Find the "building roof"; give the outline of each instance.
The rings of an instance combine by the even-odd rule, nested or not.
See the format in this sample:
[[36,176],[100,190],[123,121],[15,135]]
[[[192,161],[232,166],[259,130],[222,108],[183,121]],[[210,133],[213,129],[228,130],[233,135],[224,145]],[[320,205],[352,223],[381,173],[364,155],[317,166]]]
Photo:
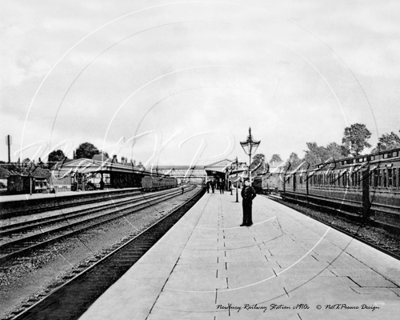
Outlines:
[[133,166],[133,164],[127,164],[113,163],[107,160],[105,162],[93,159],[80,158],[82,159],[75,159],[66,163],[60,163],[52,170],[59,176],[63,176],[69,173],[107,173],[111,172],[132,173],[141,173],[145,172],[143,167],[137,166]]
[[98,154],[94,155],[92,159],[98,161],[107,162],[111,162],[111,159],[107,157],[102,153],[100,154]]
[[10,177],[11,173],[11,172],[6,169],[2,167],[0,167],[0,179],[7,179],[9,175]]
[[51,176],[51,172],[49,169],[45,169],[40,167],[32,168],[22,167],[17,169],[19,170],[17,171],[9,171],[9,175],[6,177],[10,176],[14,176],[16,175],[23,176],[27,176],[31,175],[33,177],[37,179],[47,179]]

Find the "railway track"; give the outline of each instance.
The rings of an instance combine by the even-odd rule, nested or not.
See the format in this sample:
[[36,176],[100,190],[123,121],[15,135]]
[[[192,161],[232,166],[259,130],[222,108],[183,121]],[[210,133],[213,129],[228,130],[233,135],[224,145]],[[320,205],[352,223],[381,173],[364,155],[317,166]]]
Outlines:
[[32,305],[26,305],[26,309],[9,319],[17,320],[28,319],[52,319],[67,320],[78,319],[99,296],[118,279],[170,229],[197,201],[204,194],[204,190],[201,190],[183,204],[176,208],[169,214],[163,217],[146,229],[90,266],[83,266],[75,271],[76,274],[58,287],[53,289],[47,296],[42,297],[38,297],[39,301],[31,301]]
[[[60,210],[84,205],[88,205],[102,201],[116,200],[134,195],[140,195],[141,191],[140,188],[129,188],[131,189],[111,190],[105,190],[98,192],[88,193],[87,196],[83,197],[78,194],[76,195],[70,195],[64,196],[62,192],[53,197],[54,198],[30,199],[28,203],[34,203],[38,201],[42,201],[51,202],[52,206],[51,207],[52,210]],[[24,208],[21,209],[17,204],[17,208],[10,208],[5,201],[4,212],[0,213],[0,218],[4,219],[35,214],[38,214],[49,211],[49,206],[39,207],[29,205],[29,211]],[[107,194],[107,199],[101,197],[101,194]],[[17,202],[21,202],[19,201],[10,201],[10,203]],[[78,199],[79,197],[79,201],[70,201]]]
[[[317,214],[311,214],[305,211],[311,210],[317,213],[319,209],[323,209],[323,207],[312,204],[311,208],[302,203],[298,203],[297,208],[289,203],[296,203],[293,201],[288,202],[277,196],[271,196],[265,195],[270,199],[280,203],[291,208],[316,220],[355,239],[376,249],[400,261],[400,246],[396,245],[394,246],[382,245],[380,240],[381,234],[374,231],[372,227],[368,230],[370,235],[370,236],[363,235],[362,230],[367,226],[362,223],[357,222],[353,220],[349,220],[342,217],[339,211],[334,219],[332,218],[328,220],[320,218]],[[335,209],[329,208],[330,212]],[[361,219],[357,220],[361,222]],[[355,229],[351,231],[350,229]]]
[[[0,245],[0,265],[4,264],[14,258],[23,256],[48,245],[52,243],[86,230],[122,217],[135,211],[143,209],[176,196],[182,194],[181,189],[171,191],[170,190],[155,194],[150,194],[143,196],[137,196],[131,199],[116,202],[110,209],[110,204],[103,204],[99,205],[94,208],[82,209],[65,214],[19,223],[16,225],[3,226],[0,235],[8,235],[12,239]],[[33,232],[33,234],[26,236],[20,236],[30,230],[39,228],[38,232]],[[52,224],[56,225],[53,227],[48,227],[44,232],[41,228]]]
[[[66,220],[67,219],[77,218],[115,206],[121,206],[146,199],[150,199],[162,194],[165,194],[171,192],[171,190],[166,190],[154,193],[149,193],[135,194],[132,196],[125,195],[125,199],[113,199],[109,201],[100,202],[99,204],[93,205],[89,208],[71,208],[71,211],[64,211],[63,213],[59,213],[41,218],[20,222],[0,226],[0,236],[11,236],[14,234],[25,233],[33,229]],[[80,206],[86,206],[86,204]],[[56,210],[59,211],[58,207]]]

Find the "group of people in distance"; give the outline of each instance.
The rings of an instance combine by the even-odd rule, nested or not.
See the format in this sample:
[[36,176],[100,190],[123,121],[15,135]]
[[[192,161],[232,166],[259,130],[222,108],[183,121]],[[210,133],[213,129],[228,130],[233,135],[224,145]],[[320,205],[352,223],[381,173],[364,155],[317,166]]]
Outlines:
[[220,181],[216,181],[212,180],[207,181],[206,186],[207,193],[210,193],[210,187],[213,194],[214,192],[217,187],[220,191],[220,193],[224,193],[225,184],[223,180],[221,179]]
[[[251,185],[250,181],[247,178],[244,182],[244,185],[241,191],[242,202],[243,214],[243,220],[241,226],[245,226],[249,227],[253,224],[252,219],[252,204],[253,200],[256,196],[256,191]],[[211,180],[206,182],[206,190],[208,194],[211,188],[213,194],[217,185],[222,195],[224,192],[225,184],[223,180],[216,182],[213,180]],[[230,185],[230,192],[231,190],[231,183]]]

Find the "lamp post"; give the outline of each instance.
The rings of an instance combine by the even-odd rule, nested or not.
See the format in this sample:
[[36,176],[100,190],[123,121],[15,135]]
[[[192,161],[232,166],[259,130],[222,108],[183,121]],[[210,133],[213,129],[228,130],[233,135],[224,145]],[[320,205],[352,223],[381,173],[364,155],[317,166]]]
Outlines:
[[242,162],[238,162],[238,158],[236,156],[236,159],[234,163],[232,163],[230,168],[231,172],[234,170],[236,170],[236,202],[240,202],[238,200],[238,175],[239,165],[242,165],[246,163]]
[[240,143],[244,151],[248,156],[249,154],[249,165],[248,169],[249,181],[251,184],[251,172],[250,168],[251,164],[251,157],[252,153],[255,153],[261,141],[254,141],[251,132],[251,128],[249,128],[249,134],[246,141]]

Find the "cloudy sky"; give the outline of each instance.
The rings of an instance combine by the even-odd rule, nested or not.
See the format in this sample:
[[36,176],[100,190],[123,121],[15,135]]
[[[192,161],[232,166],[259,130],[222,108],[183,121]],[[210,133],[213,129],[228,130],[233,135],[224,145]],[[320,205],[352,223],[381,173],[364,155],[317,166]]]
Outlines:
[[[150,164],[205,164],[228,158],[247,159],[238,142],[246,139],[250,126],[255,139],[262,140],[258,152],[265,154],[268,159],[276,152],[285,160],[294,151],[302,158],[307,142],[315,142],[321,145],[341,141],[345,127],[355,123],[364,123],[372,133],[371,144],[375,145],[379,136],[400,129],[399,99],[400,77],[400,4],[396,1],[305,0],[301,1],[244,0],[222,1],[121,1],[87,0],[83,1],[3,0],[0,5],[0,86],[1,136],[12,135],[12,160],[28,157],[45,159],[50,150],[63,149],[69,157],[79,144],[88,141],[109,153]],[[7,160],[7,149],[4,141],[0,150],[0,160]]]

